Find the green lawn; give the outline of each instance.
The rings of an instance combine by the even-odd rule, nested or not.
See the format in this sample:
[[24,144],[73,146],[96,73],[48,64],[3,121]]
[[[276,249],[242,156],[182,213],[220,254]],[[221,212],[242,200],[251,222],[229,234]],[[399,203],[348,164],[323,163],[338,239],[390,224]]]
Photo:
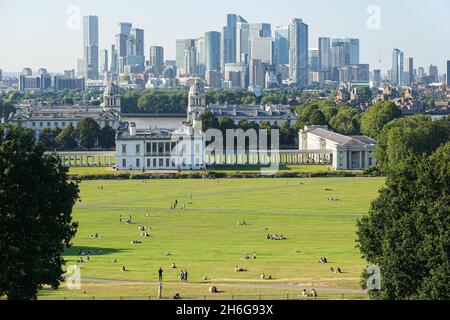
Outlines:
[[[84,181],[80,183],[81,199],[74,211],[74,219],[80,223],[73,247],[65,255],[69,265],[77,262],[79,249],[92,248],[103,251],[103,255],[91,256],[89,263],[80,264],[83,278],[131,281],[157,281],[157,271],[161,266],[165,271],[164,280],[169,282],[170,290],[181,290],[192,296],[206,294],[200,284],[206,276],[216,283],[231,286],[230,293],[243,294],[262,292],[263,288],[239,287],[239,283],[258,284],[261,272],[272,276],[274,281],[262,281],[266,284],[297,284],[327,288],[330,298],[339,293],[339,289],[358,289],[360,273],[365,264],[355,246],[355,227],[357,219],[368,212],[370,201],[377,197],[377,192],[384,182],[383,178],[315,178],[311,179],[279,179],[165,180]],[[96,284],[92,290],[94,295],[102,295],[105,290],[114,296],[143,294],[137,284],[122,290],[120,285]],[[41,298],[48,299],[72,295],[66,291],[43,290]],[[195,285],[178,285],[178,275],[181,269],[188,269],[189,279]],[[151,238],[141,237],[137,228],[142,225],[152,227]],[[282,234],[288,239],[283,241],[272,241],[264,239],[269,234]],[[119,213],[125,219],[130,213],[133,218],[133,224],[118,223]],[[257,252],[257,260],[241,260],[241,254]],[[170,210],[170,204],[175,201],[186,205],[186,209]],[[282,294],[289,293],[289,289],[276,287],[269,290]],[[330,260],[328,266],[317,263],[321,256],[325,256]],[[342,268],[343,274],[337,274],[329,272],[332,266]],[[235,266],[246,268],[248,272],[238,273],[234,272]],[[131,271],[124,273],[119,270],[123,265]],[[142,244],[131,245],[132,240],[142,240]],[[97,233],[101,236],[97,239],[92,239],[88,236]],[[238,226],[236,222],[246,220],[246,226]],[[180,269],[170,269],[173,261]],[[328,201],[330,197],[336,197],[339,201]],[[147,212],[152,214],[151,218],[146,217]]]

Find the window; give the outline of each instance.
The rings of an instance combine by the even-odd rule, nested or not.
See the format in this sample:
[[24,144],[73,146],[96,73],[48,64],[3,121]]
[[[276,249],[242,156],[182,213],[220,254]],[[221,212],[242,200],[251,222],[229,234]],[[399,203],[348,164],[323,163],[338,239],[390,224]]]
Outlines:
[[164,160],[163,159],[159,159],[159,167],[163,167],[164,165]]
[[43,123],[41,121],[40,123],[40,127],[43,127]]
[[168,159],[166,159],[166,167],[169,168],[170,166],[170,160]]
[[32,126],[35,127],[35,122],[32,122]]
[[65,127],[66,125],[66,123],[64,121],[62,124],[62,127]]
[[122,167],[126,169],[126,168],[127,163],[126,165],[126,159],[123,159],[122,162]]
[[51,127],[51,123],[49,122],[47,122],[47,127]]
[[157,167],[157,163],[156,159],[153,159],[153,167],[156,168]]
[[140,159],[136,159],[136,167],[139,168],[140,166]]
[[140,152],[140,146],[138,143],[136,146],[136,154],[139,154]]
[[122,146],[122,154],[126,154],[127,150],[127,146],[124,144]]

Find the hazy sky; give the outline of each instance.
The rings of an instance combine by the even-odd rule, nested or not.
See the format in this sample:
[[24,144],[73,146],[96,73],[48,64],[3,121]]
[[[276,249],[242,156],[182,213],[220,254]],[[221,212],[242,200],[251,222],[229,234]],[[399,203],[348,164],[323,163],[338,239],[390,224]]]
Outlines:
[[[11,72],[19,71],[26,66],[35,70],[42,66],[53,72],[61,72],[65,69],[76,68],[77,58],[82,57],[82,20],[75,14],[68,13],[69,9],[79,8],[81,15],[98,15],[100,27],[100,49],[110,48],[118,29],[117,24],[121,21],[132,22],[133,26],[145,29],[146,56],[151,45],[162,45],[165,49],[165,59],[173,59],[175,55],[175,38],[194,38],[202,36],[205,31],[219,31],[226,24],[226,13],[238,13],[250,22],[269,22],[274,26],[288,24],[290,18],[300,17],[309,25],[310,35],[310,47],[317,47],[317,40],[319,36],[360,38],[361,54],[361,63],[370,63],[371,69],[382,68],[384,72],[390,67],[392,48],[397,47],[404,51],[406,56],[415,57],[415,67],[433,64],[438,66],[440,73],[444,73],[445,60],[450,60],[450,27],[448,21],[450,14],[450,1],[446,0],[339,0],[157,0],[0,0],[0,69]],[[377,26],[376,14],[371,16],[366,10],[374,5],[380,7],[379,29],[367,26]]]

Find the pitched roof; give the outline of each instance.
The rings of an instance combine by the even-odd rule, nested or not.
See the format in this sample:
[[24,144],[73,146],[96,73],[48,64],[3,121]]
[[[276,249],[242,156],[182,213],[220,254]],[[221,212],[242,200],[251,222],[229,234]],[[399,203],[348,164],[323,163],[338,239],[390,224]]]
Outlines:
[[375,145],[376,141],[366,136],[347,136],[327,130],[320,128],[315,128],[308,132],[320,137],[334,142],[340,145]]

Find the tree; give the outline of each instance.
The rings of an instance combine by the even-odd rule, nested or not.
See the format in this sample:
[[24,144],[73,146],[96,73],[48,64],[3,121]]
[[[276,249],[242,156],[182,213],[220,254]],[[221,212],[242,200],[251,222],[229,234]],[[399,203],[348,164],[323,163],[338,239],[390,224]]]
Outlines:
[[202,113],[199,118],[199,121],[202,121],[203,131],[206,131],[211,128],[220,129],[219,122],[217,118],[218,117],[215,117],[213,113],[209,111]]
[[[387,177],[386,187],[380,191],[380,197],[372,203],[369,215],[357,223],[357,240],[359,248],[364,258],[371,264],[377,265],[381,271],[381,289],[370,291],[370,296],[375,299],[450,299],[450,231],[450,142],[430,156],[420,155],[410,155],[395,164]],[[363,284],[368,275],[363,274]]]
[[377,146],[375,153],[377,160],[377,165],[381,171],[387,173],[391,167],[406,157],[411,154],[419,155],[420,154],[430,154],[444,143],[450,141],[450,118],[446,117],[435,121],[428,117],[423,115],[416,115],[418,116],[399,118],[394,120],[386,125],[378,137]]
[[100,126],[98,124],[94,119],[90,118],[84,118],[78,123],[77,130],[77,135],[80,142],[80,148],[90,149],[97,146],[99,137],[100,130]]
[[357,110],[348,108],[341,108],[337,114],[337,115],[332,118],[330,124],[334,130],[341,134],[346,135],[355,135],[359,134],[359,130],[360,124],[359,114]]
[[368,109],[363,115],[361,119],[361,132],[366,135],[376,140],[386,124],[393,120],[402,116],[401,110],[392,102],[378,102]]
[[57,147],[63,150],[73,150],[77,148],[78,144],[76,140],[76,132],[71,123],[69,126],[65,128],[57,135],[56,140]]
[[47,151],[54,150],[57,146],[56,137],[58,136],[61,131],[61,129],[57,128],[54,130],[48,129],[50,128],[46,128],[40,131],[39,141],[44,147]]
[[6,118],[7,119],[11,113],[15,112],[15,109],[12,103],[8,101],[4,101],[0,99],[0,121],[2,118]]
[[319,110],[313,110],[310,115],[309,118],[309,124],[312,125],[328,125],[328,123],[324,114]]
[[77,224],[73,222],[71,217],[72,209],[78,197],[78,186],[68,181],[68,169],[63,166],[59,158],[54,155],[44,155],[44,149],[41,144],[36,144],[33,131],[25,128],[9,126],[0,126],[1,131],[0,140],[0,249],[0,296],[4,295],[11,300],[26,300],[35,299],[38,291],[43,285],[49,285],[54,288],[58,288],[63,273],[62,266],[65,262],[61,256],[64,249],[70,246],[70,242],[76,232]]
[[99,146],[102,148],[106,149],[110,149],[114,148],[115,144],[115,138],[116,132],[114,129],[107,125],[99,131]]

